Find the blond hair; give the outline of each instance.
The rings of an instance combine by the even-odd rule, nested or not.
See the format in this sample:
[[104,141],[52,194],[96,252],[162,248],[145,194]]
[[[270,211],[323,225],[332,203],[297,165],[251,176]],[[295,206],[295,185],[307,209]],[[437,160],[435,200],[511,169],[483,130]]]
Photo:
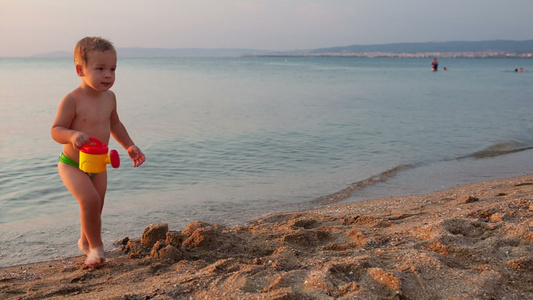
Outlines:
[[110,50],[116,53],[116,51],[112,43],[109,41],[100,37],[85,37],[78,42],[75,47],[74,52],[74,61],[76,65],[82,65],[87,63],[89,55],[96,51],[105,51]]

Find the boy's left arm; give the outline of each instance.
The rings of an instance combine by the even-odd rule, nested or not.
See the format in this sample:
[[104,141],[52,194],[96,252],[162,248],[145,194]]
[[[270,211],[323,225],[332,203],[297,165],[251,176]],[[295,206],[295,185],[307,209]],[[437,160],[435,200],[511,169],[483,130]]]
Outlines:
[[133,166],[137,167],[141,165],[145,162],[145,156],[142,152],[134,143],[130,137],[125,127],[118,117],[118,114],[114,111],[111,118],[111,133],[116,140],[127,150],[128,154],[133,162]]

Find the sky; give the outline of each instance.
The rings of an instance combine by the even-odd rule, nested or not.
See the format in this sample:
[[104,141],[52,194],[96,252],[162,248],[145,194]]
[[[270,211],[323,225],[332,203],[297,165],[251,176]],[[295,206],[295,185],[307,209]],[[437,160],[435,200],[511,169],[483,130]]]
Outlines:
[[65,0],[0,0],[0,57],[22,57],[57,51],[71,51],[78,40],[86,36],[101,36],[112,41],[117,48],[136,47],[161,48],[237,48],[267,50],[298,50],[353,45],[383,44],[405,42],[507,40],[533,40],[533,0],[263,0],[95,0],[87,1]]

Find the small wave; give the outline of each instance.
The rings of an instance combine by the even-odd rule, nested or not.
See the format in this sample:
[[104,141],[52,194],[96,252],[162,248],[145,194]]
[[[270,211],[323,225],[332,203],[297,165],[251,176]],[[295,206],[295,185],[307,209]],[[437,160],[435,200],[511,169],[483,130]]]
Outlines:
[[533,147],[522,147],[523,145],[522,143],[515,141],[505,141],[493,145],[483,150],[464,156],[458,157],[458,159],[473,158],[486,158],[499,156],[514,153],[523,151],[533,149]]
[[414,167],[414,165],[410,164],[403,164],[405,165],[400,165],[364,180],[353,183],[344,189],[329,195],[320,197],[312,201],[312,202],[321,204],[325,205],[339,202],[348,198],[354,192],[374,185],[378,183],[384,182],[398,173],[407,169]]

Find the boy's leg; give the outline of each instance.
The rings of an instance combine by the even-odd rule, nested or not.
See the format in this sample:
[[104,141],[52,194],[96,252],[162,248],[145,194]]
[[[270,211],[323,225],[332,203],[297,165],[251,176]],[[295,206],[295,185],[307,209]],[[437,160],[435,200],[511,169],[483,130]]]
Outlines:
[[[92,175],[91,180],[94,187],[100,196],[101,202],[100,209],[99,211],[101,216],[104,204],[104,202],[107,186],[107,171],[100,173]],[[86,254],[89,255],[90,251],[90,247],[88,239],[84,231],[84,229],[82,226],[80,234],[80,239],[78,243],[79,248]],[[102,258],[104,257],[103,251],[99,256]]]
[[[70,165],[59,162],[58,167],[58,171],[66,187],[78,201],[80,208],[80,219],[82,235],[84,235],[88,245],[88,249],[84,249],[80,246],[81,251],[86,252],[87,256],[86,264],[89,265],[100,263],[104,257],[103,244],[101,237],[101,212],[103,205],[103,200],[99,192],[91,180],[89,176],[75,167]],[[82,244],[85,242],[81,240]]]

